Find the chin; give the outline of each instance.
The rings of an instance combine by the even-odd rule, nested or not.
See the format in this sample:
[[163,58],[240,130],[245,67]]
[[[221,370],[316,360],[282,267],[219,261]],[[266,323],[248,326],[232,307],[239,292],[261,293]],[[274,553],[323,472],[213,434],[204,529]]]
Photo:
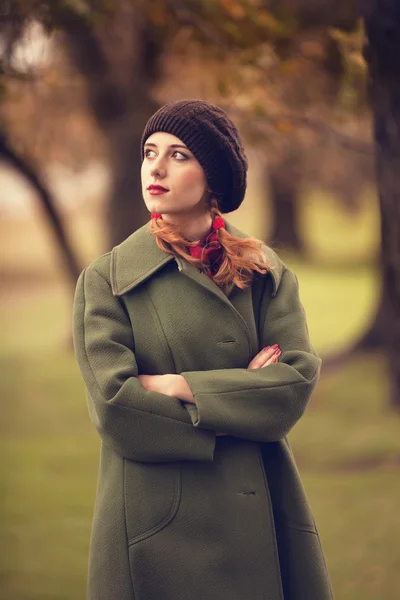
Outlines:
[[160,202],[156,200],[151,199],[147,201],[146,200],[145,204],[147,208],[150,213],[160,213],[162,212],[161,207],[161,203]]

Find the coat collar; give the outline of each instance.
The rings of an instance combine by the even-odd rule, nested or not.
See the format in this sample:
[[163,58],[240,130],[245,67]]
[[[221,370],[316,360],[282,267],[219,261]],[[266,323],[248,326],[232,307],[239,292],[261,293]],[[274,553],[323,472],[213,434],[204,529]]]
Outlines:
[[[114,296],[120,296],[131,290],[150,277],[165,265],[173,260],[177,261],[178,265],[188,261],[166,253],[159,248],[154,237],[148,231],[150,223],[146,223],[117,246],[112,249],[111,256],[111,287]],[[273,281],[273,295],[275,296],[281,278],[283,265],[273,250],[264,244],[263,249],[269,264],[274,270],[270,271]],[[250,237],[229,223],[225,220],[226,230],[233,235],[242,238]],[[211,285],[216,286],[213,282],[209,281]]]

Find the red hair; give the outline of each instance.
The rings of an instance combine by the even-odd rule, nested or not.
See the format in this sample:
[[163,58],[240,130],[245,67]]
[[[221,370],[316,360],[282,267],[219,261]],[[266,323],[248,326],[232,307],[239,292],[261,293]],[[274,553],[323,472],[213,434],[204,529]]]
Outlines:
[[[239,238],[230,234],[226,229],[220,228],[216,230],[223,251],[222,259],[218,270],[212,280],[220,287],[232,282],[238,287],[243,289],[251,285],[256,273],[264,275],[271,269],[262,250],[262,242],[255,238]],[[152,218],[150,225],[150,233],[155,235],[156,241],[160,249],[167,253],[180,256],[200,270],[204,265],[202,259],[193,257],[187,248],[191,246],[196,246],[199,242],[191,242],[187,240],[171,225],[159,218]],[[213,222],[217,218],[222,216],[218,208],[216,200],[212,199],[210,205],[210,212]]]

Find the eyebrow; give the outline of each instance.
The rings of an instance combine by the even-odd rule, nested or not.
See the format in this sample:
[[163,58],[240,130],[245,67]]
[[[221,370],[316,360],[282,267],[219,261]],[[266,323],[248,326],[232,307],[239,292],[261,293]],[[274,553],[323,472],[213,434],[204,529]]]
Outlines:
[[[183,148],[187,150],[190,150],[186,146],[177,144],[172,144],[167,147],[169,148]],[[153,143],[147,143],[146,141],[145,146],[157,147],[157,145]]]

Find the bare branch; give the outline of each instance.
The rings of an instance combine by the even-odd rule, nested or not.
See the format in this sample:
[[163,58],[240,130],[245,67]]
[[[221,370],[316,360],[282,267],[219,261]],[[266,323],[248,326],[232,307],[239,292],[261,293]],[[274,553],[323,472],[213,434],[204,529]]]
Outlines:
[[62,255],[66,264],[68,273],[74,285],[81,270],[71,245],[68,239],[60,216],[56,208],[55,202],[51,193],[40,177],[29,163],[22,157],[16,153],[14,149],[10,146],[4,134],[0,131],[0,159],[5,160],[29,182],[38,195],[56,238],[58,244],[61,249]]
[[245,116],[240,109],[229,109],[230,114],[234,116],[259,130],[268,131],[269,135],[272,127],[278,130],[281,123],[289,123],[295,126],[307,128],[312,130],[319,134],[333,138],[341,147],[366,155],[373,155],[374,151],[372,143],[366,141],[352,136],[336,129],[323,121],[312,117],[289,113],[270,114],[266,113],[264,117],[256,116],[252,117],[247,114]]
[[206,42],[214,44],[218,47],[224,46],[226,43],[226,39],[213,27],[211,23],[194,12],[193,7],[192,9],[188,9],[184,2],[177,0],[170,0],[169,4],[176,14],[177,20],[181,26],[191,26],[195,30],[202,34]]
[[373,155],[373,144],[361,139],[353,137],[336,129],[324,122],[311,117],[292,114],[286,114],[284,115],[276,115],[269,117],[273,123],[277,123],[280,121],[288,121],[295,125],[311,129],[317,133],[325,135],[334,138],[336,142],[344,148],[364,154],[369,155]]

